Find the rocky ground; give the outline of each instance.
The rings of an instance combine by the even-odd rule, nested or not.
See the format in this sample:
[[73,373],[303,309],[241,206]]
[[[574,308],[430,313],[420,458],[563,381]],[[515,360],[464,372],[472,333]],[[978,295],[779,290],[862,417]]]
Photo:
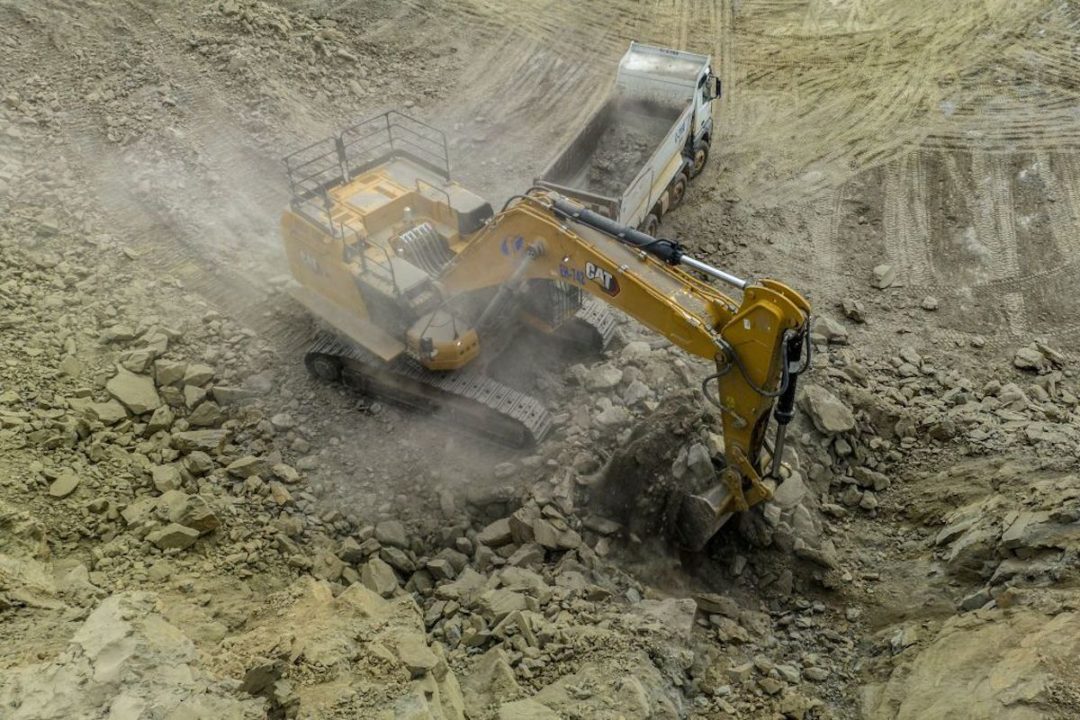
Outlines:
[[[466,182],[499,198],[511,177],[523,188],[573,114],[523,124],[535,104],[602,84],[628,37],[693,46],[697,7],[664,7],[650,23],[611,25],[567,5],[557,29],[512,4],[213,2],[79,4],[0,0],[0,13],[0,237],[0,716],[15,718],[524,718],[1070,718],[1080,716],[1080,593],[1080,386],[1074,337],[1041,329],[1076,323],[1047,300],[1078,258],[1064,231],[1076,229],[1064,123],[1050,152],[1014,134],[1015,165],[956,149],[931,163],[924,149],[850,175],[860,148],[826,166],[803,145],[760,130],[756,110],[778,102],[764,63],[745,42],[726,60],[752,69],[724,118],[744,150],[720,152],[664,227],[706,257],[746,274],[773,274],[805,288],[815,304],[814,351],[786,461],[790,471],[770,503],[729,523],[703,554],[685,555],[658,538],[656,500],[669,485],[712,482],[722,438],[697,389],[705,368],[627,320],[607,356],[565,366],[536,364],[529,387],[555,411],[555,433],[529,456],[485,445],[442,425],[307,379],[298,360],[311,326],[285,296],[275,222],[286,195],[279,155],[378,109],[400,106],[447,127]],[[1012,41],[1011,62],[1058,58],[1046,49],[1070,11],[1053,3],[1017,3],[986,21],[984,5],[957,25],[981,43],[996,33]],[[718,39],[809,37],[836,20],[817,3],[710,5]],[[895,200],[896,171],[907,163],[920,184],[931,169],[951,204],[916,206],[923,185]],[[886,66],[862,62],[840,34],[832,76]],[[983,97],[969,86],[955,96],[957,124],[979,118]],[[901,34],[916,3],[880,4],[880,20]],[[879,19],[853,4],[846,29],[870,34]],[[580,31],[595,69],[563,57]],[[919,72],[932,72],[941,47],[926,39]],[[986,137],[934,122],[935,137]],[[967,83],[1006,76],[997,66],[967,73]],[[532,79],[527,93],[500,97],[502,84]],[[994,184],[1006,167],[1017,171],[1013,195]],[[920,274],[917,239],[938,264]],[[1023,254],[1059,241],[1040,264]],[[772,179],[791,202],[778,210]],[[612,14],[640,18],[614,0]],[[804,122],[829,113],[815,105]]]

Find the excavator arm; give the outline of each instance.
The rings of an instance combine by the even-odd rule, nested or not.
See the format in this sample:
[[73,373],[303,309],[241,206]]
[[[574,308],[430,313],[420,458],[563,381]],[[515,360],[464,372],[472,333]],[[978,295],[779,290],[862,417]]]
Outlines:
[[[772,458],[781,456],[785,426],[793,418],[796,379],[807,364],[803,358],[810,307],[796,291],[772,279],[750,283],[687,256],[679,244],[656,238],[618,224],[553,193],[538,191],[515,199],[468,243],[438,279],[447,296],[498,286],[498,291],[477,324],[481,332],[489,314],[498,312],[502,300],[528,279],[548,279],[572,284],[628,314],[688,352],[713,362],[717,370],[702,384],[707,398],[720,408],[725,442],[724,483],[704,494],[686,497],[679,512],[679,529],[684,543],[695,550],[703,546],[730,515],[769,498],[772,490],[763,481],[768,419],[775,406],[778,431]],[[686,272],[686,266],[739,288],[743,296],[739,302]],[[772,461],[771,474],[778,476],[779,461]]]

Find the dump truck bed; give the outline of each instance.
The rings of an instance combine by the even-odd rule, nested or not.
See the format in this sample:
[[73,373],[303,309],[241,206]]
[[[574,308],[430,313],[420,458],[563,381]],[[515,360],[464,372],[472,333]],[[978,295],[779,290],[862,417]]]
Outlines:
[[640,223],[662,189],[677,171],[692,111],[691,102],[680,104],[668,99],[645,98],[617,92],[592,116],[583,129],[547,168],[538,180],[540,184],[577,199],[593,209],[619,222],[634,226]]
[[658,148],[685,107],[646,100],[616,96],[608,100],[586,125],[583,130],[543,173],[542,179],[550,183],[613,199],[620,198]]
[[610,96],[537,179],[538,184],[579,200],[591,208],[621,223],[634,226],[642,221],[663,190],[679,171],[681,157],[693,119],[696,80],[708,67],[708,57],[633,43],[622,59],[614,87]]

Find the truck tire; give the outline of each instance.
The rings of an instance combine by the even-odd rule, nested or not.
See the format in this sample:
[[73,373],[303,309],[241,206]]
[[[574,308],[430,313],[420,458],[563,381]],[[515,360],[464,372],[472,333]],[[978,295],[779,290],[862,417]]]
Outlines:
[[696,178],[703,170],[708,160],[710,147],[709,142],[703,141],[696,146],[690,168],[690,178]]
[[313,353],[305,356],[305,364],[310,374],[324,382],[335,382],[341,379],[341,362],[334,357]]
[[668,211],[678,207],[683,201],[689,180],[685,172],[680,172],[672,182],[668,194],[669,200]]
[[639,226],[640,231],[648,235],[655,237],[659,227],[660,221],[656,213],[649,213]]

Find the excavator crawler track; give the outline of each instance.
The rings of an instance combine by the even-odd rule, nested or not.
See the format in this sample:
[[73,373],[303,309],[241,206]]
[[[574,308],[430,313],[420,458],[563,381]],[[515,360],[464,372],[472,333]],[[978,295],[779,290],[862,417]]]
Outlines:
[[575,319],[588,326],[596,333],[596,349],[599,353],[607,348],[614,336],[616,328],[616,318],[603,304],[591,297],[584,297],[581,309],[575,314]]
[[595,359],[609,347],[615,335],[617,322],[613,314],[601,303],[590,297],[583,297],[580,309],[561,323],[554,332],[536,331],[536,336],[542,338],[546,344],[570,353],[569,358],[578,355]]
[[529,447],[543,440],[551,428],[551,417],[538,400],[469,368],[454,372],[436,372],[428,370],[413,358],[404,354],[388,363],[355,344],[326,332],[320,332],[305,356],[305,364],[314,375],[329,380],[328,368],[336,368],[337,376],[347,384],[368,394],[417,411],[445,413],[450,427],[463,425],[473,432],[496,442],[514,447]]

